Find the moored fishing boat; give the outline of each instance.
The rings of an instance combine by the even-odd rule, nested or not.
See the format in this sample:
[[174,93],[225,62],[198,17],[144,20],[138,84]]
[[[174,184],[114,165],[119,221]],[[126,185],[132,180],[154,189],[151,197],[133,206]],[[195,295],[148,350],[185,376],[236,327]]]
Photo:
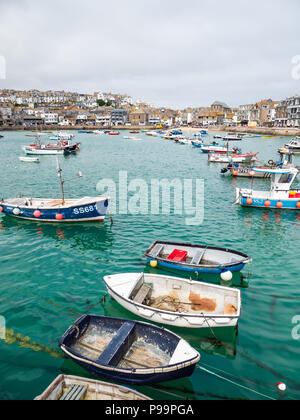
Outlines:
[[241,294],[239,290],[226,287],[218,286],[174,277],[157,275],[142,273],[130,273],[107,276],[103,278],[107,288],[108,292],[120,305],[134,314],[157,323],[186,328],[202,328],[233,327],[237,325],[241,310]]
[[91,401],[109,401],[136,401],[151,400],[150,398],[132,389],[122,386],[80,377],[65,375],[59,375],[42,394],[35,398],[36,401],[78,400]]
[[145,256],[149,262],[155,261],[158,266],[175,269],[180,271],[195,272],[215,274],[221,274],[227,271],[238,272],[242,270],[247,263],[251,262],[251,257],[241,252],[225,248],[215,247],[203,245],[198,245],[161,241],[155,241],[148,249],[145,253]]
[[[247,207],[255,207],[267,209],[279,209],[300,210],[300,190],[292,190],[291,187],[299,172],[297,168],[288,168],[286,169],[269,169],[268,171],[271,175],[271,186],[270,191],[256,191],[252,189],[248,189],[236,188],[236,204]],[[266,172],[266,169],[253,168],[253,171],[262,172]]]
[[[269,171],[269,169],[284,168],[294,168],[294,153],[290,153],[285,155],[281,155],[281,160],[275,163],[272,159],[267,162],[269,163],[262,166],[245,166],[237,164],[228,164],[227,168],[223,168],[221,171],[222,174],[230,173],[234,177],[245,177],[258,178],[269,179],[273,175]],[[259,169],[262,171],[253,171],[254,167],[255,169]]]
[[295,139],[292,139],[289,143],[285,144],[283,148],[282,148],[277,151],[281,154],[287,154],[291,152],[292,152],[295,154],[300,154],[300,137],[296,137]]
[[[47,199],[23,197],[12,198],[0,201],[0,212],[13,217],[21,219],[32,220],[43,222],[54,222],[58,223],[65,222],[79,222],[102,221],[105,219],[109,203],[109,198],[101,196],[95,197],[87,197],[72,199],[65,199],[64,190],[64,185],[66,181],[62,180],[61,172],[62,171],[59,165],[58,168],[58,174],[60,177],[62,196],[61,200],[53,199]],[[83,177],[80,172],[77,177]]]
[[206,154],[210,153],[223,154],[233,154],[237,153],[237,149],[232,148],[232,149],[225,146],[219,145],[204,145],[201,147],[201,151]]
[[258,159],[257,158],[258,153],[237,154],[233,155],[218,154],[210,153],[212,154],[208,154],[208,160],[209,162],[218,163],[247,163],[254,162]]
[[197,363],[200,359],[199,353],[180,337],[169,331],[147,323],[122,319],[90,315],[84,315],[75,322],[66,332],[59,341],[59,346],[64,353],[76,363],[96,376],[110,380],[132,384],[151,384],[190,376],[193,372]]

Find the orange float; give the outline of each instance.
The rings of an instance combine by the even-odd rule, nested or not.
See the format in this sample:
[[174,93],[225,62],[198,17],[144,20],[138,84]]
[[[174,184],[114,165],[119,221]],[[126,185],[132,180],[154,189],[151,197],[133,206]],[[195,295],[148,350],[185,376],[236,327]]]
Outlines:
[[282,208],[283,207],[283,203],[280,201],[278,201],[276,205],[277,208]]
[[246,202],[248,206],[249,205],[252,205],[253,201],[251,198],[248,198]]
[[63,220],[64,216],[61,214],[56,214],[56,220],[61,221],[59,220]]
[[270,207],[271,205],[271,204],[270,200],[266,200],[264,204],[266,208],[267,207]]

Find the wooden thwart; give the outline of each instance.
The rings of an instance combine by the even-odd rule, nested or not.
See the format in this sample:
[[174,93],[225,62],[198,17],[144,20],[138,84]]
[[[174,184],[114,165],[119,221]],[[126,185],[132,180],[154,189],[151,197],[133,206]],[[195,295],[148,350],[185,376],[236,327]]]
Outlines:
[[143,284],[141,288],[139,290],[134,298],[132,299],[134,302],[142,304],[145,300],[150,294],[152,289],[151,288],[151,287],[145,284]]
[[87,386],[79,385],[71,385],[66,391],[60,399],[61,400],[76,400],[78,401],[84,399],[87,392],[88,388]]

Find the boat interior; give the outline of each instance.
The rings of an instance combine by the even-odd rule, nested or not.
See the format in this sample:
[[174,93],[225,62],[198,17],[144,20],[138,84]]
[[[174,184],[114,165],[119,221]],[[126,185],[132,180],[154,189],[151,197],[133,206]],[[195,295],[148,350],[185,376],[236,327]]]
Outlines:
[[108,324],[107,320],[91,318],[89,323],[84,327],[78,339],[74,335],[69,347],[78,354],[100,365],[122,368],[123,369],[139,369],[163,367],[171,364],[176,349],[180,339],[170,334],[165,338],[157,328],[146,328],[141,324],[112,319]]
[[161,276],[155,276],[146,274],[142,274],[135,283],[134,287],[128,298],[134,302],[164,311],[199,315],[200,314],[207,314],[207,316],[216,315],[222,316],[223,315],[236,317],[240,315],[240,296],[238,291],[234,289],[219,287],[213,287],[208,284],[185,281],[173,277]]
[[37,398],[37,400],[41,399],[54,401],[57,400],[83,400],[87,401],[96,400],[135,400],[148,399],[147,397],[143,398],[137,393],[128,388],[112,384],[105,383],[88,379],[71,376],[60,375],[50,386],[49,389],[45,391],[44,395]]
[[170,262],[181,263],[194,266],[210,266],[212,267],[229,264],[236,264],[240,263],[246,259],[246,257],[229,251],[214,249],[205,246],[193,247],[186,245],[169,244],[161,243],[156,243],[149,251],[149,256],[154,259],[156,258],[165,260]]

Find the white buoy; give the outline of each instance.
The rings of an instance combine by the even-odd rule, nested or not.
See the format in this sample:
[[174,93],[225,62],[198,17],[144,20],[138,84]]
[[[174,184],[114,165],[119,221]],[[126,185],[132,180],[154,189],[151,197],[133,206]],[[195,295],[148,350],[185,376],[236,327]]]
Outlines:
[[232,280],[233,276],[232,272],[230,271],[225,271],[227,272],[222,272],[221,274],[221,278],[223,281],[230,282]]
[[20,215],[21,212],[20,209],[16,208],[13,210],[13,214],[17,216]]
[[287,388],[286,384],[285,384],[281,382],[278,384],[278,388],[281,392],[285,392]]

